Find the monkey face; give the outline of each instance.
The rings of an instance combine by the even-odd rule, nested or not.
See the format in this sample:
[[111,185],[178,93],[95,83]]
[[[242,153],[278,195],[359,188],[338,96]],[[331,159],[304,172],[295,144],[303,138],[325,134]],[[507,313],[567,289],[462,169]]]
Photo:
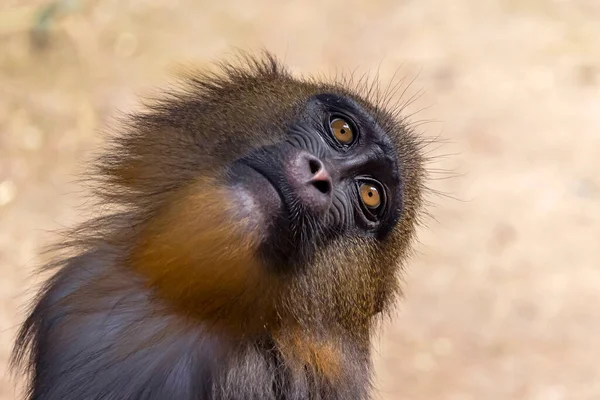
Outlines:
[[396,151],[390,139],[372,115],[351,98],[338,94],[323,93],[307,97],[297,108],[294,118],[285,125],[274,143],[256,148],[234,161],[228,171],[230,181],[245,213],[253,215],[263,238],[259,255],[276,266],[300,266],[313,263],[316,251],[335,239],[346,236],[371,237],[377,240],[384,240],[396,224],[402,211],[402,183]]

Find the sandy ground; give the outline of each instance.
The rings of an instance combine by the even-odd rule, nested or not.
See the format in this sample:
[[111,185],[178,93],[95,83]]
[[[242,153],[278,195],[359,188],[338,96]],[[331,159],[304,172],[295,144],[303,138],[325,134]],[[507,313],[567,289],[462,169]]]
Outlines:
[[[253,50],[264,46],[284,59],[296,73],[331,73],[356,69],[374,76],[378,69],[382,85],[395,75],[414,81],[401,102],[422,91],[406,113],[417,112],[412,118],[424,136],[441,136],[447,143],[433,150],[431,187],[446,195],[432,195],[431,216],[419,234],[418,252],[406,273],[406,295],[392,324],[387,324],[376,343],[377,399],[434,400],[503,399],[566,400],[600,399],[600,158],[600,3],[596,0],[476,0],[314,1],[294,2],[266,1],[118,0],[79,1],[79,7],[56,20],[47,49],[33,48],[23,28],[31,25],[27,14],[43,2],[22,0],[0,0],[0,364],[5,367],[14,334],[32,285],[31,270],[43,261],[38,252],[57,237],[51,232],[78,220],[81,190],[74,182],[111,117],[136,105],[136,95],[147,95],[167,81],[174,65],[190,62],[200,66],[231,53],[235,47]],[[0,379],[0,400],[17,398],[18,385],[4,373]]]

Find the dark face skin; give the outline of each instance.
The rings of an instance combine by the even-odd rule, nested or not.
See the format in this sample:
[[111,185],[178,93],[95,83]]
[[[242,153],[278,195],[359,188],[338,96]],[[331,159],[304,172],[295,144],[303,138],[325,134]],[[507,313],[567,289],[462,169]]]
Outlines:
[[334,94],[318,94],[308,98],[298,116],[285,129],[284,136],[276,143],[258,148],[235,161],[229,169],[229,178],[238,192],[247,213],[261,215],[257,228],[264,230],[265,241],[260,255],[269,263],[276,265],[298,266],[310,264],[319,245],[346,235],[371,237],[383,241],[398,220],[402,204],[402,190],[396,154],[389,138],[368,112],[349,98]]

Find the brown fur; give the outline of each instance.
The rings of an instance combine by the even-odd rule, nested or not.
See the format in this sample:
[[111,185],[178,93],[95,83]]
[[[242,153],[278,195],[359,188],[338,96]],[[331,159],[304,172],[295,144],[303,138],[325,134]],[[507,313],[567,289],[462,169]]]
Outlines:
[[278,280],[261,266],[254,255],[259,241],[247,217],[234,220],[237,213],[230,199],[232,192],[224,188],[216,177],[199,177],[190,185],[174,192],[171,200],[143,229],[131,253],[129,262],[134,269],[147,279],[149,285],[157,290],[160,296],[172,302],[183,312],[232,330],[249,334],[255,333],[274,323],[275,302],[278,297]]
[[307,367],[311,368],[319,375],[330,382],[335,383],[341,376],[343,368],[343,361],[342,349],[330,338],[324,338],[318,339],[309,333],[300,331],[299,329],[288,329],[275,336],[276,342],[288,364],[294,368],[299,369]]

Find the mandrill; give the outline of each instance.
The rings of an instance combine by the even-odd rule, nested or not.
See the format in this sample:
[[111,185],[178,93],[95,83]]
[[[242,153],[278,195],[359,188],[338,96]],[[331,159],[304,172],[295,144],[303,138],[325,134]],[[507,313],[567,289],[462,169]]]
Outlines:
[[20,331],[13,355],[13,364],[28,372],[28,400],[140,399],[207,400],[369,400],[371,389],[371,337],[399,292],[399,276],[410,249],[421,208],[425,173],[421,141],[385,101],[375,100],[368,88],[343,79],[330,82],[294,77],[269,53],[258,57],[246,56],[241,63],[221,63],[220,73],[186,74],[180,88],[126,119],[123,129],[113,137],[91,172],[103,209],[111,209],[71,231],[57,260],[45,268],[55,271],[40,291]]

